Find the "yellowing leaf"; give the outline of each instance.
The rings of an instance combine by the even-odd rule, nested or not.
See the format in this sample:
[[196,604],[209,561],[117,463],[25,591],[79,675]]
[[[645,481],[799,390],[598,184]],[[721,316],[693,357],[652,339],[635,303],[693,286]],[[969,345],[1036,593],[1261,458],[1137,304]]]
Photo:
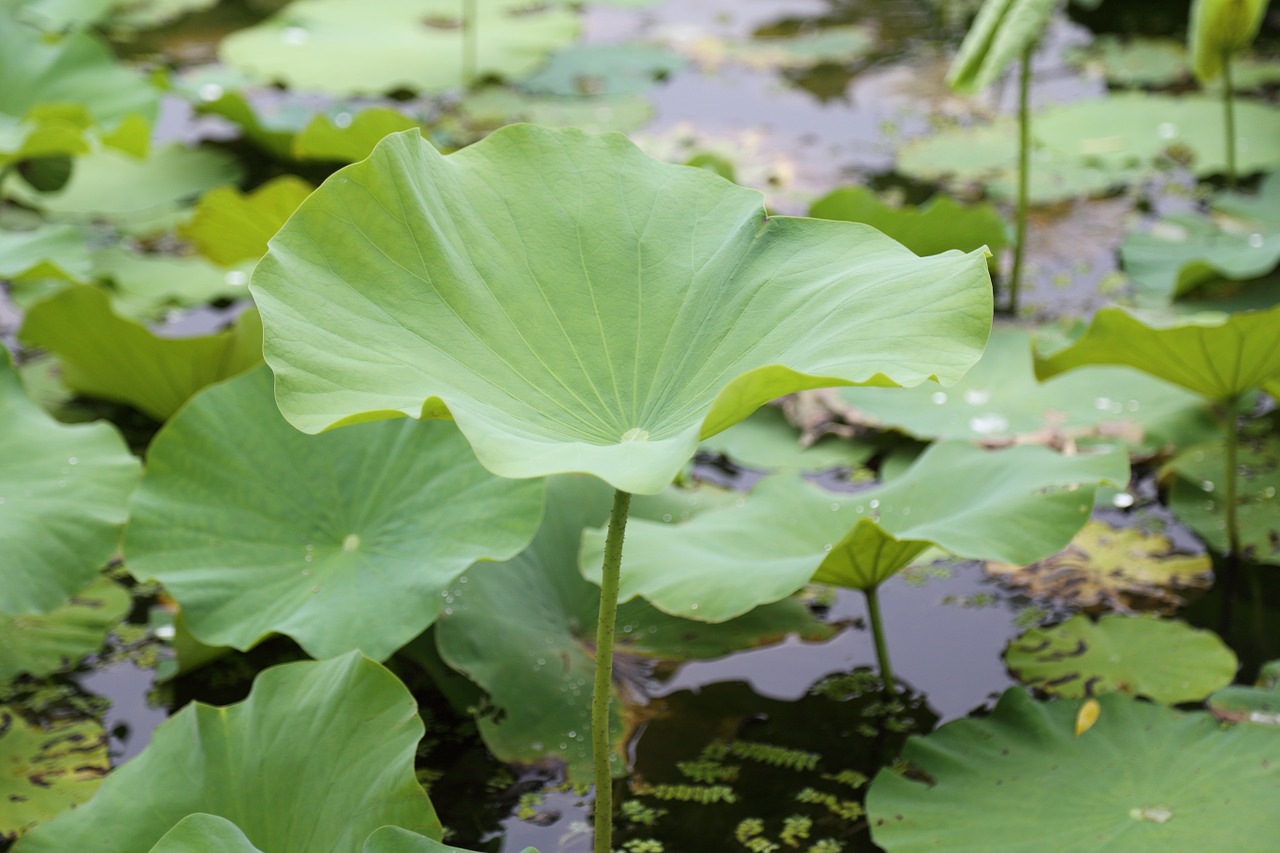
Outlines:
[[1100,713],[1100,705],[1096,699],[1090,698],[1085,701],[1081,706],[1077,714],[1075,724],[1075,736],[1078,737],[1090,729],[1098,720]]

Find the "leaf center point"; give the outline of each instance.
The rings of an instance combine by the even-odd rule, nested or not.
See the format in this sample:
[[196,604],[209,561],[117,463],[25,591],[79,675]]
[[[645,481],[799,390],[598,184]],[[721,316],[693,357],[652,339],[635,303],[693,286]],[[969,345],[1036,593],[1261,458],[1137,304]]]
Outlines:
[[633,427],[624,433],[621,437],[620,441],[624,442],[635,441],[649,441],[649,432],[638,427]]
[[353,552],[360,546],[360,537],[354,533],[350,533],[344,539],[342,545],[343,550],[347,552]]

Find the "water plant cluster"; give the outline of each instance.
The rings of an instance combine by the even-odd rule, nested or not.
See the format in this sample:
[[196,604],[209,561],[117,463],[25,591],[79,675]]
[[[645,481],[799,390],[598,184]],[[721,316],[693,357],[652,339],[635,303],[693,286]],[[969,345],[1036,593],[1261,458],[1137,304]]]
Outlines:
[[[987,0],[947,48],[954,54],[937,97],[964,107],[895,143],[888,176],[929,199],[835,185],[810,194],[800,210],[777,175],[755,182],[751,164],[713,146],[666,148],[640,131],[655,87],[692,69],[767,73],[824,99],[875,67],[879,35],[870,17],[782,20],[749,36],[658,31],[641,44],[578,44],[582,4],[398,0],[7,0],[0,2],[0,848],[40,851],[362,851],[496,850],[505,817],[556,826],[561,807],[591,814],[559,834],[558,849],[667,853],[687,850],[1271,849],[1280,821],[1280,115],[1276,64],[1254,50],[1267,3],[1196,0],[1179,26],[1189,42],[1096,39],[1070,61],[1100,70],[1108,91],[1062,106],[1037,105],[1036,60],[1065,20],[1064,3]],[[934,730],[939,719],[907,673],[896,672],[881,591],[904,575],[979,571],[1030,608],[1002,657],[1015,687]],[[648,692],[656,678],[689,663],[790,640],[811,644],[865,630],[877,665],[844,667],[787,704],[732,685],[704,685],[719,716],[705,724]],[[1060,228],[1062,210],[1125,202],[1117,270],[1090,286],[1089,311],[1051,317],[1035,239]],[[175,711],[138,756],[114,762],[102,709],[66,675],[128,657],[149,667]],[[457,748],[488,766],[506,815],[450,811],[460,782],[431,757]],[[1016,61],[1017,124],[981,105]],[[970,20],[957,4],[931,4],[933,24]]]

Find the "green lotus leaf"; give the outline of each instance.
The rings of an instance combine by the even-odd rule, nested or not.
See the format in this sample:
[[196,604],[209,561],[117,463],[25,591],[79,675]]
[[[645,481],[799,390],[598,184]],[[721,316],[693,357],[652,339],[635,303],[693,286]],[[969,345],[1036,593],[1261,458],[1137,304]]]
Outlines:
[[600,44],[578,46],[559,51],[539,71],[518,81],[521,87],[533,93],[566,97],[577,96],[615,96],[641,94],[666,77],[682,69],[686,63],[682,57],[663,49],[640,44]]
[[72,286],[33,306],[27,313],[19,335],[24,343],[45,348],[58,356],[62,366],[62,380],[70,389],[86,396],[127,404],[159,421],[164,421],[198,390],[212,383],[242,373],[260,362],[261,327],[255,310],[244,311],[230,329],[210,335],[187,338],[159,338],[143,326],[114,312],[106,292],[89,286]]
[[1057,4],[1054,0],[985,0],[963,42],[948,74],[947,81],[956,90],[973,92],[983,89],[995,82],[1012,62],[1018,60],[1039,41],[1047,27],[1050,16]]
[[[794,477],[780,476],[763,480],[743,505],[712,511],[672,527],[634,520],[629,524],[620,580],[620,601],[640,595],[664,612],[714,623],[786,596],[811,580],[860,589],[875,588],[933,544],[964,558],[984,558],[999,553],[1043,556],[1063,546],[1080,527],[1092,509],[1094,488],[1097,482],[1127,483],[1127,457],[1116,452],[1066,458],[1041,447],[1018,447],[991,453],[961,442],[947,442],[929,447],[908,471],[888,483],[849,495],[824,491]],[[584,534],[580,566],[587,577],[598,577],[605,532],[597,530]]]
[[210,8],[216,4],[217,0],[10,0],[20,7],[23,19],[48,32],[61,33],[71,29],[82,29],[97,25],[116,35],[129,31],[155,28],[171,22],[185,14]]
[[85,234],[77,227],[64,224],[42,224],[30,230],[22,231],[0,231],[0,277],[9,280],[25,276],[34,278],[55,277],[80,282],[88,282],[91,272],[91,261],[85,242]]
[[[1203,96],[1179,96],[1121,92],[1102,99],[1057,106],[1037,116],[1033,134],[1042,145],[1081,162],[1095,164],[1112,171],[1135,168],[1149,169],[1171,148],[1182,149],[1191,156],[1191,167],[1199,177],[1222,173],[1226,167],[1225,137],[1222,131],[1222,106],[1220,99]],[[1280,166],[1280,148],[1273,141],[1280,137],[1280,111],[1271,106],[1240,100],[1235,105],[1237,136],[1237,168],[1242,175]]]
[[1063,698],[1080,698],[1116,692],[1145,697],[1167,705],[1199,701],[1232,682],[1239,664],[1234,653],[1212,632],[1194,629],[1182,622],[1145,616],[1105,615],[1096,622],[1081,613],[1058,625],[1046,628],[1034,628],[1012,641],[1003,656],[1011,674],[1022,683]]
[[1224,59],[1249,47],[1257,34],[1270,0],[1193,0],[1188,37],[1193,69],[1197,78],[1203,82],[1215,79],[1222,74]]
[[413,131],[387,137],[369,159],[338,172],[308,199],[272,242],[250,283],[266,323],[268,359],[277,375],[277,401],[294,426],[313,432],[345,422],[397,416],[453,416],[483,464],[500,476],[528,477],[567,471],[589,472],[628,492],[653,493],[665,487],[691,456],[699,440],[731,426],[769,399],[800,389],[845,384],[914,385],[932,377],[953,382],[975,361],[989,328],[991,292],[983,253],[950,253],[923,260],[864,225],[763,215],[760,196],[699,169],[659,164],[618,135],[592,136],[519,124],[445,158]]
[[0,543],[0,614],[44,613],[55,609],[93,580],[98,570],[116,550],[120,530],[126,520],[126,503],[140,476],[140,467],[114,428],[104,423],[65,426],[56,422],[27,397],[5,351],[0,346],[0,434],[5,435],[5,452],[0,458]]
[[1215,692],[1207,701],[1215,717],[1231,722],[1249,722],[1259,725],[1280,726],[1280,661],[1272,661],[1262,666],[1257,683],[1252,687],[1234,685]]
[[[1280,565],[1280,465],[1280,439],[1270,433],[1252,434],[1243,437],[1237,460],[1237,520],[1242,557],[1253,563]],[[1224,444],[1219,441],[1190,448],[1170,462],[1164,472],[1174,475],[1170,484],[1168,504],[1178,519],[1189,526],[1216,551],[1224,554],[1228,549],[1222,481],[1226,468]]]
[[289,635],[314,657],[331,657],[356,648],[383,660],[435,620],[456,577],[478,560],[511,558],[530,542],[542,511],[544,488],[542,482],[505,480],[489,474],[476,461],[453,424],[406,421],[371,423],[318,436],[302,434],[286,424],[273,403],[271,373],[263,366],[246,375],[210,388],[195,398],[153,439],[145,478],[133,502],[125,544],[126,563],[136,577],[158,579],[181,605],[191,632],[202,642],[247,650],[271,632]]
[[489,85],[481,90],[469,93],[459,105],[460,119],[470,132],[488,132],[515,122],[526,122],[555,127],[576,127],[594,133],[612,131],[627,132],[639,129],[653,117],[654,107],[650,100],[640,95],[613,97],[562,97],[533,95],[514,89]]
[[757,70],[800,71],[824,64],[848,65],[863,60],[876,49],[877,42],[872,32],[863,24],[821,26],[815,29],[807,28],[794,32],[772,34],[760,31],[746,39],[724,39],[713,36],[703,37],[679,46],[688,57],[701,65],[713,68],[726,61]]
[[1210,400],[1227,400],[1238,396],[1280,376],[1280,348],[1274,345],[1280,333],[1280,305],[1267,310],[1242,312],[1230,315],[1210,311],[1187,317],[1150,317],[1151,322],[1117,307],[1101,309],[1079,339],[1051,353],[1035,353],[1035,372],[1042,380],[1084,365],[1127,365],[1187,389]]
[[[334,94],[381,93],[395,90],[438,91],[463,86],[464,33],[461,4],[453,0],[381,0],[375,16],[363,5],[345,0],[299,0],[260,24],[232,34],[220,43],[219,56],[223,62],[267,80],[282,82],[292,88],[320,90]],[[570,44],[579,32],[577,14],[557,3],[542,7],[529,0],[486,0],[475,5],[476,76],[521,77],[538,67],[554,49]]]
[[937,254],[950,249],[970,251],[986,246],[996,257],[1009,243],[1007,223],[991,204],[964,206],[945,194],[936,195],[919,207],[895,207],[883,202],[870,190],[864,187],[843,187],[813,202],[809,212],[810,217],[866,223],[922,256]]
[[89,800],[110,768],[106,735],[100,724],[92,720],[62,722],[46,727],[29,724],[14,708],[0,705],[0,800],[5,806],[0,812],[0,843],[11,840],[36,825]]
[[268,182],[245,195],[233,186],[216,187],[201,197],[189,222],[179,232],[194,244],[201,253],[217,263],[227,266],[246,260],[256,260],[266,253],[268,242],[313,189],[306,181],[291,175],[284,175]]
[[235,824],[219,816],[201,813],[196,813],[183,818],[151,848],[150,853],[209,853],[214,850],[220,853],[261,853]]
[[314,107],[304,104],[286,102],[274,109],[261,108],[240,90],[253,84],[253,76],[220,68],[216,72],[195,75],[182,83],[181,90],[193,100],[198,113],[222,116],[239,126],[245,138],[274,158],[285,161],[291,158],[293,139],[314,116]]
[[292,141],[292,155],[300,160],[320,160],[350,163],[366,158],[383,138],[392,133],[419,127],[419,121],[395,110],[386,108],[369,108],[354,114],[340,114],[333,117],[318,114]]
[[355,850],[374,829],[392,824],[438,838],[442,829],[427,796],[414,777],[413,758],[424,729],[411,694],[389,671],[355,652],[328,661],[292,663],[260,672],[246,701],[223,708],[191,703],[157,727],[144,753],[112,772],[90,802],[40,827],[20,840],[13,853],[39,853],[75,850],[84,853],[129,853],[149,849],[186,816],[201,813],[222,817],[234,824],[255,847],[275,853],[316,853]]
[[1026,566],[993,562],[985,564],[987,573],[1034,599],[1051,601],[1074,608],[1096,609],[1100,607],[1127,612],[1152,609],[1171,613],[1183,605],[1190,594],[1207,589],[1212,585],[1212,564],[1208,555],[1178,553],[1167,536],[1133,527],[1115,528],[1101,521],[1089,520],[1063,551]]
[[[447,845],[401,828],[388,826],[375,831],[365,842],[362,853],[473,853],[475,852]],[[520,853],[539,853],[535,848],[527,847]]]
[[909,739],[902,756],[930,778],[930,784],[914,781],[886,768],[877,775],[866,798],[873,841],[891,853],[932,850],[962,851],[1019,850],[1162,851],[1179,850],[1264,849],[1280,827],[1273,804],[1280,793],[1280,737],[1259,727],[1239,726],[1224,730],[1208,713],[1184,713],[1117,694],[1100,696],[1098,722],[1077,738],[1074,731],[1080,702],[1065,700],[1037,704],[1019,687],[1005,692],[990,717],[953,721],[927,737]]
[[[1192,75],[1185,45],[1170,40],[1153,38],[1124,38],[1104,34],[1083,50],[1068,51],[1068,57],[1073,64],[1081,65],[1087,70],[1097,67],[1105,77],[1110,86],[1123,88],[1166,87],[1186,81]],[[1263,57],[1240,54],[1232,58],[1232,81],[1235,92],[1266,87],[1280,81],[1280,64]]]
[[133,599],[124,588],[106,578],[99,578],[69,599],[66,604],[48,613],[9,615],[0,613],[0,637],[4,638],[0,650],[0,682],[7,681],[22,673],[40,676],[74,667],[79,661],[101,647],[108,633],[129,611]]
[[1133,369],[1121,367],[1091,367],[1038,383],[1034,375],[1030,334],[1021,328],[1003,327],[994,330],[981,360],[954,386],[945,390],[922,386],[911,389],[846,388],[839,391],[840,401],[853,408],[846,418],[898,428],[920,439],[967,439],[995,443],[1030,442],[1052,444],[1067,440],[1079,443],[1089,441],[1122,442],[1140,449],[1157,449],[1216,434],[1216,421],[1197,396]]
[[736,464],[769,471],[788,470],[815,472],[839,468],[854,470],[869,460],[877,450],[873,444],[827,436],[807,447],[802,446],[797,431],[787,421],[781,410],[773,407],[763,407],[727,430],[705,440],[699,449],[726,456]]
[[232,268],[217,265],[197,255],[140,254],[121,247],[113,247],[94,253],[93,262],[95,276],[110,287],[110,304],[115,312],[124,317],[145,320],[159,320],[173,310],[206,305],[221,300],[232,300],[247,297],[247,285],[252,262],[243,262]]
[[[585,780],[591,778],[590,715],[595,640],[600,590],[578,573],[577,558],[582,530],[608,519],[609,487],[594,478],[566,476],[549,480],[546,516],[533,542],[522,554],[503,564],[476,564],[453,587],[435,631],[440,658],[487,690],[491,703],[504,710],[499,718],[484,716],[476,721],[488,747],[500,760],[536,764],[552,759],[564,761],[569,778]],[[619,607],[616,652],[619,673],[627,671],[624,658],[679,660],[720,657],[732,651],[798,634],[807,639],[825,639],[832,631],[814,620],[799,601],[784,601],[716,626],[669,617],[641,601],[632,601]],[[638,496],[632,505],[633,517],[673,518],[693,517],[726,498],[673,490],[656,496]],[[638,720],[628,709],[629,688],[616,684],[610,734],[617,754]],[[625,766],[616,754],[616,771]]]

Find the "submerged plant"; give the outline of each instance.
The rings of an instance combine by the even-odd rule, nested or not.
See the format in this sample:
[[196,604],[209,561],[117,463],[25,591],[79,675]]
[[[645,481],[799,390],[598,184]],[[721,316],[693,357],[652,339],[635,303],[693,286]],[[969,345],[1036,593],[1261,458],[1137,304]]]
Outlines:
[[1029,93],[1031,76],[1031,58],[1054,7],[1056,0],[986,0],[962,44],[948,75],[948,83],[957,90],[975,92],[993,83],[1015,59],[1020,60],[1019,93],[1019,156],[1016,225],[1013,266],[1010,278],[1008,311],[1016,315],[1024,258],[1029,186],[1029,161],[1031,142]]
[[922,259],[865,225],[766,216],[759,195],[699,169],[662,164],[643,155],[623,137],[514,125],[446,158],[414,131],[389,136],[367,160],[339,171],[309,198],[274,239],[251,284],[264,319],[266,358],[276,374],[277,401],[286,418],[304,431],[391,417],[453,418],[484,466],[500,476],[522,478],[574,471],[594,474],[616,489],[605,545],[592,720],[596,791],[596,852],[610,852],[612,803],[608,711],[622,541],[632,493],[660,492],[690,459],[700,439],[725,429],[770,399],[800,389],[849,384],[913,385],[931,378],[954,381],[976,360],[989,329],[991,296],[984,252],[952,253]]

